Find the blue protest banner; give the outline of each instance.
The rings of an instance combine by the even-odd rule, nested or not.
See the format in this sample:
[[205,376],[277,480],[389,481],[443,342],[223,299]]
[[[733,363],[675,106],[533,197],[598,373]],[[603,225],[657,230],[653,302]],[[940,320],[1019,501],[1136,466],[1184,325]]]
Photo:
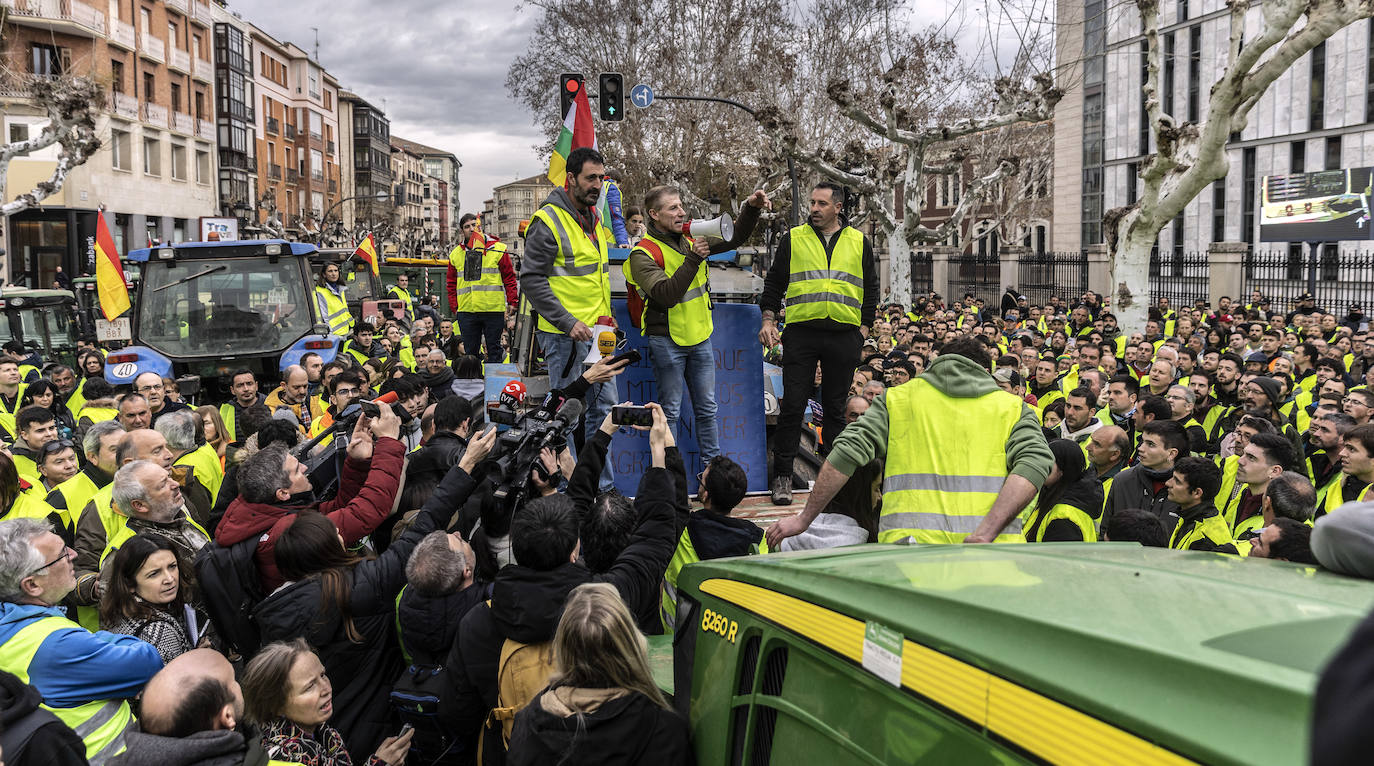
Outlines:
[[[761,311],[756,304],[717,304],[713,308],[714,331],[711,340],[716,363],[716,395],[718,424],[722,453],[740,464],[748,477],[750,491],[767,491],[767,455],[763,389],[763,358],[757,339]],[[643,358],[617,379],[620,399],[639,404],[657,400],[657,386],[646,340],[630,322],[625,300],[614,301],[617,321],[626,334],[628,347],[638,349]],[[640,476],[651,464],[647,434],[623,428],[613,439],[609,456],[619,491],[632,496],[637,490]],[[684,394],[680,417],[679,446],[687,469],[689,492],[696,492],[696,476],[703,468],[695,436],[695,420],[689,394]]]

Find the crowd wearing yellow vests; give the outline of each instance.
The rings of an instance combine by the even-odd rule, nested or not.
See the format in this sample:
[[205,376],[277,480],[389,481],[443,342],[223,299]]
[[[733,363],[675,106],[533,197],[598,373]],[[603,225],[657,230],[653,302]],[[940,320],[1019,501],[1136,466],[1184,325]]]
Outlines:
[[174,466],[186,466],[191,468],[194,475],[209,492],[212,500],[218,496],[219,489],[223,482],[224,474],[218,453],[213,446],[207,443],[182,455],[174,461]]
[[[592,238],[582,228],[571,213],[555,205],[547,204],[533,215],[534,220],[542,221],[554,234],[559,250],[547,281],[555,297],[568,313],[588,326],[594,325],[597,318],[611,314],[608,250],[605,238]],[[538,330],[560,334],[564,333],[541,316],[538,322]]]
[[345,298],[324,285],[315,287],[315,293],[320,321],[326,323],[329,327],[329,332],[334,335],[346,336],[351,333],[354,321]]
[[[126,699],[96,700],[73,707],[54,707],[40,702],[41,707],[49,711],[74,731],[83,740],[87,760],[93,766],[103,766],[109,759],[125,750],[125,736],[136,725],[133,713]],[[82,628],[69,620],[55,615],[34,620],[22,628],[0,647],[0,667],[16,676],[23,683],[30,683],[29,669],[45,640],[58,631]]]
[[[916,543],[958,543],[974,531],[991,508],[1006,479],[1006,441],[1022,413],[1023,401],[1008,392],[996,391],[974,398],[952,398],[919,377],[887,390],[885,400],[890,416],[878,542],[897,542],[911,537]],[[948,414],[957,411],[970,432],[982,435],[978,441],[956,450],[922,437],[946,428]],[[1014,521],[996,538],[995,542],[1024,542],[1019,523]]]
[[[694,346],[709,339],[714,329],[707,263],[703,260],[697,267],[697,272],[681,299],[667,311],[670,338],[679,346]],[[686,256],[671,245],[659,240],[651,229],[631,251],[641,251],[652,257],[670,277],[685,265]],[[621,267],[627,283],[638,289],[630,270],[628,258]],[[644,296],[644,312],[649,311],[649,298]],[[685,238],[689,248],[692,243],[692,238]],[[862,252],[862,241],[860,240],[860,255]]]
[[475,239],[480,251],[481,263],[480,270],[475,279],[466,279],[465,266],[468,250],[464,244],[456,247],[449,253],[449,260],[456,273],[455,311],[461,313],[481,313],[504,312],[506,307],[505,287],[500,272],[500,262],[507,252],[506,245],[501,241],[489,242],[478,235]]
[[67,519],[67,525],[69,529],[74,529],[76,519],[100,488],[85,470],[79,470],[72,478],[60,483],[50,491],[46,502],[50,507],[57,508],[53,503],[54,496],[61,497],[63,508],[58,510],[59,514],[64,514]]
[[806,224],[790,229],[790,276],[785,296],[787,322],[792,323],[824,318],[856,326],[860,325],[864,286],[862,269],[863,234],[848,226],[841,227],[829,259],[824,245],[812,226]]

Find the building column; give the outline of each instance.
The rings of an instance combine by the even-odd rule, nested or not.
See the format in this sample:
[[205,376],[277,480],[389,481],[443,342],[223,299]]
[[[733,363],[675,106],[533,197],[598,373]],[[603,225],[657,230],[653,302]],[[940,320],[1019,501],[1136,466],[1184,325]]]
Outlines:
[[943,296],[948,301],[952,301],[949,280],[950,275],[949,266],[949,259],[960,252],[959,248],[946,245],[937,245],[932,248],[932,289]]
[[1110,282],[1110,258],[1106,243],[1088,244],[1084,250],[1088,265],[1088,288],[1100,295],[1110,298],[1113,292]]
[[1000,271],[1000,278],[1004,289],[1010,287],[1020,293],[1020,260],[1030,252],[1030,248],[1020,245],[1004,245],[999,247]]
[[1245,299],[1244,270],[1244,258],[1250,247],[1244,242],[1225,241],[1211,243],[1208,250],[1209,264],[1209,279],[1208,298],[1212,307],[1217,307],[1221,295],[1231,296],[1234,302],[1243,303]]

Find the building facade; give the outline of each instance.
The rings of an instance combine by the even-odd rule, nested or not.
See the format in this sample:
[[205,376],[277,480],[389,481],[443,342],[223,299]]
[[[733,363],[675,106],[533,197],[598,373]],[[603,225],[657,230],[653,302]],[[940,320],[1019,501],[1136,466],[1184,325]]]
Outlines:
[[257,142],[253,44],[249,24],[219,6],[211,6],[214,17],[215,113],[218,143],[218,174],[220,215],[239,219],[239,237],[246,239],[253,235],[254,213],[258,199]]
[[425,178],[423,158],[393,136],[391,143],[391,165],[394,182],[394,191],[396,206],[395,224],[398,230],[404,232],[427,228],[424,216],[424,204],[423,189]]
[[[19,75],[90,77],[109,84],[105,107],[96,124],[104,147],[68,174],[62,191],[45,199],[42,208],[15,215],[6,223],[7,277],[36,286],[50,287],[57,265],[69,274],[90,272],[97,211],[103,209],[120,252],[154,243],[199,239],[199,217],[217,215],[212,7],[201,0],[168,0],[164,2],[113,0],[93,5],[78,0],[7,2],[5,67]],[[46,113],[29,99],[21,81],[0,89],[0,112],[6,141],[22,140],[38,134],[47,124]],[[11,161],[7,172],[10,198],[49,178],[57,164],[57,146]]]
[[344,226],[350,229],[369,229],[391,221],[394,210],[393,177],[391,166],[391,147],[390,124],[383,111],[352,92],[340,90],[339,105],[339,123],[342,129],[342,155],[346,163],[351,163],[351,171],[345,173],[345,198],[354,197],[361,198],[347,201],[340,207]]
[[323,216],[337,214],[336,205],[341,199],[338,141],[339,127],[337,106],[339,89],[337,81],[303,50],[289,42],[280,42],[255,26],[250,27],[256,66],[255,78],[257,95],[256,136],[258,147],[258,179],[263,201],[258,205],[257,221],[265,221],[275,213],[289,237],[311,237],[319,230]]
[[523,239],[520,235],[522,221],[525,225],[555,188],[544,173],[521,179],[494,188],[492,200],[487,204],[491,211],[484,216],[484,231],[499,238],[506,243],[509,251],[517,255],[523,252]]
[[[1341,30],[1291,66],[1263,95],[1250,113],[1247,126],[1227,144],[1228,175],[1199,194],[1157,238],[1160,254],[1204,253],[1211,242],[1235,241],[1270,250],[1301,249],[1301,243],[1260,243],[1258,208],[1262,178],[1270,175],[1374,165],[1374,22],[1367,19]],[[1155,147],[1141,100],[1147,54],[1138,13],[1133,5],[1111,5],[1098,0],[1059,0],[1057,60],[1067,62],[1062,81],[1078,83],[1057,106],[1055,116],[1053,237],[1057,248],[1074,250],[1103,242],[1102,218],[1105,211],[1136,202],[1140,194],[1139,170]],[[1228,7],[1219,0],[1183,0],[1160,4],[1161,107],[1179,123],[1206,121],[1207,95],[1225,65],[1230,37]],[[1244,28],[1246,38],[1259,34],[1261,7],[1251,6]],[[1367,241],[1328,244],[1332,255],[1367,248]]]
[[397,137],[393,137],[393,142],[418,155],[422,161],[425,179],[422,185],[422,198],[426,217],[433,222],[432,228],[437,234],[441,246],[447,251],[450,242],[454,240],[459,216],[458,204],[459,174],[462,164],[453,153]]

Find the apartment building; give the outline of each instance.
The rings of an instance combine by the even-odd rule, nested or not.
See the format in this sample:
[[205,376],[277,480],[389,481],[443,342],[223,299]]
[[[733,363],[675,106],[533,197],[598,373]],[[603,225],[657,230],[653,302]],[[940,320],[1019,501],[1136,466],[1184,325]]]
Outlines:
[[341,155],[344,159],[343,196],[346,201],[339,208],[345,227],[369,229],[391,220],[394,204],[392,185],[390,124],[383,111],[354,93],[342,89],[339,94],[338,120],[341,127]]
[[449,152],[397,137],[393,137],[393,141],[421,157],[426,178],[423,183],[422,197],[425,210],[421,215],[434,221],[433,228],[438,235],[440,246],[447,250],[450,242],[455,240],[460,215],[458,199],[460,162],[455,155]]
[[257,232],[250,231],[258,199],[255,116],[254,54],[249,24],[219,5],[211,8],[214,21],[214,53],[216,92],[215,109],[218,143],[218,190],[221,215],[239,218],[240,237],[248,238]]
[[[48,287],[58,265],[71,275],[89,271],[97,210],[103,209],[120,252],[152,243],[198,239],[200,217],[216,215],[213,35],[212,5],[201,0],[110,0],[93,4],[75,0],[0,0],[6,9],[4,65],[17,75],[90,77],[109,84],[105,107],[96,124],[103,149],[68,174],[63,190],[45,200],[42,208],[12,216],[6,228],[7,278]],[[6,140],[22,140],[41,131],[47,123],[45,112],[33,102],[20,79],[0,86],[0,115]],[[59,148],[51,147],[10,162],[8,192],[13,197],[52,175]]]
[[391,165],[394,182],[394,193],[396,205],[395,226],[402,231],[412,231],[417,228],[430,228],[434,220],[425,221],[423,190],[425,176],[423,158],[419,153],[408,148],[393,135],[391,141]]
[[338,98],[338,81],[294,43],[279,41],[253,24],[248,25],[255,65],[257,166],[260,195],[264,200],[256,212],[259,221],[265,221],[274,207],[289,237],[308,237],[319,228],[323,216],[338,216],[337,204],[343,197],[340,190]]
[[523,252],[523,240],[519,235],[521,222],[528,222],[554,187],[545,174],[535,175],[493,188],[493,197],[487,203],[488,212],[484,216],[484,231],[499,238],[506,243],[510,252],[517,255]]

